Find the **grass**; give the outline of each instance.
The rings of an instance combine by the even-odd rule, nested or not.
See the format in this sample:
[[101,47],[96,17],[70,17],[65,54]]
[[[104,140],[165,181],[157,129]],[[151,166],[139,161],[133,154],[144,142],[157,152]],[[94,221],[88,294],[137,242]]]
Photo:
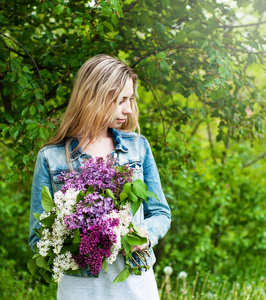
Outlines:
[[[201,299],[238,300],[261,300],[266,299],[266,280],[262,277],[250,282],[249,281],[240,279],[232,282],[227,279],[222,279],[210,273],[205,276],[201,276],[198,273],[194,278],[191,276],[187,276],[186,272],[182,272],[177,276],[172,275],[171,267],[169,267],[163,278],[157,278],[160,296],[160,300],[197,300]],[[0,268],[0,295],[1,300],[17,299],[18,300],[33,300],[37,299],[54,300],[56,299],[56,284],[46,285],[37,281],[26,271],[16,272],[13,265],[11,264]]]
[[161,300],[197,300],[201,299],[238,300],[261,300],[266,299],[266,287],[265,278],[261,277],[256,281],[249,282],[245,280],[239,280],[231,282],[227,279],[222,279],[213,275],[209,274],[203,278],[201,278],[198,273],[194,278],[187,277],[185,272],[181,272],[186,275],[178,276],[175,280],[169,273],[165,275],[159,288],[159,291]]

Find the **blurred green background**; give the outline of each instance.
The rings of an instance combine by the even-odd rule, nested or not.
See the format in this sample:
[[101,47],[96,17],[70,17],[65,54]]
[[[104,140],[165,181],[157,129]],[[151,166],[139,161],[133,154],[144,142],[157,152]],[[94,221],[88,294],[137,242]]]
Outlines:
[[[117,57],[131,66],[139,76],[139,104],[141,133],[147,137],[151,145],[159,170],[165,194],[172,210],[172,227],[168,234],[156,247],[157,261],[155,269],[162,299],[181,299],[181,295],[190,299],[194,295],[186,294],[188,286],[182,290],[177,286],[179,273],[184,270],[188,275],[188,283],[193,287],[195,277],[202,286],[207,275],[211,283],[228,282],[222,294],[220,286],[207,287],[204,293],[198,291],[199,299],[246,299],[247,282],[253,283],[253,290],[248,299],[264,299],[265,293],[264,281],[266,244],[265,219],[266,180],[265,115],[266,102],[265,49],[266,6],[265,1],[165,0],[54,1],[2,0],[0,4],[0,158],[1,177],[0,190],[0,292],[3,299],[55,299],[55,287],[39,283],[29,275],[26,265],[32,254],[27,243],[31,182],[36,155],[41,146],[53,136],[68,102],[74,77],[80,66],[93,55],[104,53]],[[237,291],[235,282],[244,287],[235,296],[229,291]],[[172,266],[171,278],[163,271],[166,266]]]

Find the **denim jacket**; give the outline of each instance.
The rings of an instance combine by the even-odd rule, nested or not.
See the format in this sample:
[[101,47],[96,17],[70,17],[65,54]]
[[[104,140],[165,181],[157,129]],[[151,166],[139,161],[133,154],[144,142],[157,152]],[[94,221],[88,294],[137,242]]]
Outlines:
[[[148,250],[150,254],[147,258],[148,265],[151,266],[155,263],[155,257],[152,248],[166,233],[169,229],[171,220],[169,206],[163,193],[160,180],[159,175],[150,146],[146,138],[133,132],[127,133],[112,129],[112,133],[115,145],[112,155],[118,159],[118,164],[123,165],[128,164],[133,170],[134,180],[140,179],[146,183],[148,190],[154,193],[158,196],[159,201],[149,197],[148,205],[145,201],[135,215],[132,222],[136,225],[145,228],[148,232],[148,237],[150,241],[150,247]],[[61,189],[63,183],[59,180],[58,176],[63,172],[69,172],[66,156],[65,142],[57,144],[45,146],[39,151],[36,162],[32,186],[31,200],[30,229],[29,243],[32,249],[38,240],[34,228],[40,228],[40,224],[34,217],[32,213],[42,213],[43,209],[41,203],[41,194],[42,186],[46,186],[49,188],[51,195]],[[90,158],[91,156],[83,152],[81,148],[74,153],[72,152],[78,145],[78,139],[73,139],[70,143],[70,160],[75,170],[79,172],[84,160]],[[78,276],[86,277],[91,276],[88,270],[83,270]],[[141,264],[136,254],[134,257],[137,262]]]

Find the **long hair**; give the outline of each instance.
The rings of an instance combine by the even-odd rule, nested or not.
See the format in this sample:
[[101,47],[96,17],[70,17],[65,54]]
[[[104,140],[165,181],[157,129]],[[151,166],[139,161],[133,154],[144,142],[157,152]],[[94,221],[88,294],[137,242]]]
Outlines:
[[57,144],[65,139],[67,145],[71,139],[75,137],[79,139],[79,144],[82,145],[89,139],[88,144],[96,140],[99,134],[114,118],[114,113],[111,109],[112,103],[116,102],[118,96],[122,90],[128,78],[131,78],[133,82],[134,96],[131,104],[132,114],[129,115],[126,120],[119,129],[126,132],[138,130],[139,133],[138,115],[139,113],[136,101],[137,93],[137,76],[131,68],[117,59],[104,54],[100,54],[91,58],[84,63],[78,72],[74,84],[73,89],[69,103],[64,115],[61,125],[55,135],[46,145]]

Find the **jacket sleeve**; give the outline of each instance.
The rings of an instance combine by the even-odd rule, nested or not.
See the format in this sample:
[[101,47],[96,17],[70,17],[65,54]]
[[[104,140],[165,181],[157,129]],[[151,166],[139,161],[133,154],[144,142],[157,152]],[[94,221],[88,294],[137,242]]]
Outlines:
[[35,167],[33,178],[31,194],[30,219],[30,226],[29,243],[30,247],[34,250],[34,246],[39,239],[36,234],[34,230],[35,228],[39,229],[41,227],[38,221],[34,218],[33,213],[39,213],[41,214],[44,210],[41,204],[41,196],[42,186],[47,186],[49,189],[52,196],[51,180],[48,163],[47,162],[42,151],[41,150],[38,154],[36,162]]
[[143,227],[148,231],[148,235],[150,242],[151,247],[157,244],[159,239],[163,238],[165,234],[166,234],[170,227],[171,219],[170,209],[163,192],[159,175],[157,167],[149,144],[145,138],[145,147],[146,151],[144,156],[143,169],[144,181],[149,191],[154,193],[158,196],[159,201],[153,198],[148,198],[148,203],[143,202],[144,208],[144,220],[139,226]]

